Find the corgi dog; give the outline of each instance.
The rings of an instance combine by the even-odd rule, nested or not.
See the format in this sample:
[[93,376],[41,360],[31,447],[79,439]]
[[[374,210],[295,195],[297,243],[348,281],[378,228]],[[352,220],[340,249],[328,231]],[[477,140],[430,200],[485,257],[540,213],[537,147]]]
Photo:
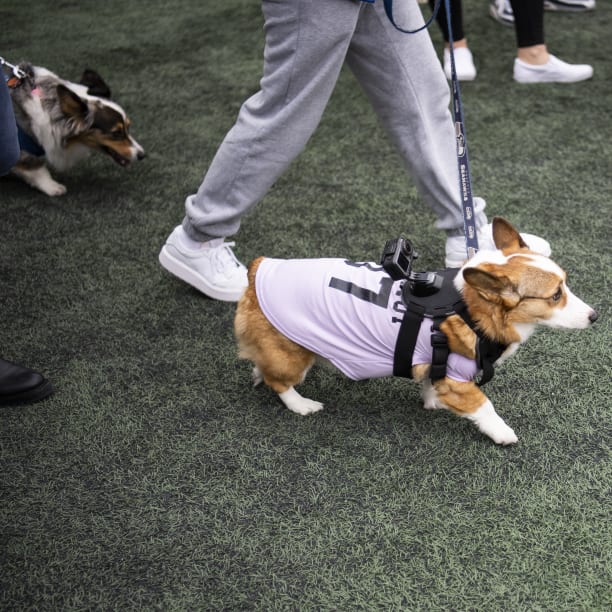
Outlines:
[[[238,303],[234,324],[240,357],[253,362],[253,383],[263,382],[277,393],[287,408],[303,416],[322,410],[323,404],[300,395],[295,389],[319,357],[331,363],[353,380],[392,375],[400,328],[406,311],[402,290],[404,280],[394,281],[379,265],[336,259],[279,260],[260,257],[249,265],[248,286]],[[467,325],[465,317],[452,312],[438,327],[447,340],[449,353],[445,373],[441,379],[430,380],[432,349],[430,343],[432,319],[424,319],[408,369],[413,379],[423,384],[424,407],[428,409],[446,409],[473,422],[479,430],[498,444],[507,445],[518,442],[516,434],[495,411],[493,405],[475,381],[478,371],[477,338],[483,337],[502,346],[494,361],[497,367],[533,334],[538,324],[553,328],[586,329],[597,319],[597,312],[573,294],[566,284],[566,273],[549,258],[530,251],[516,229],[504,219],[496,217],[493,222],[493,237],[497,251],[480,251],[459,269],[450,271],[449,277],[474,326]],[[426,333],[425,342],[420,340],[423,328]]]
[[23,77],[12,77],[8,82],[19,132],[21,152],[19,161],[10,171],[33,187],[50,196],[58,196],[66,193],[66,187],[53,179],[47,165],[61,171],[67,170],[83,159],[92,151],[98,151],[106,154],[122,167],[127,167],[131,162],[145,158],[145,150],[129,133],[130,121],[121,107],[110,99],[111,93],[103,79],[93,70],[85,70],[79,84],[62,79],[47,69],[22,62],[18,67]]

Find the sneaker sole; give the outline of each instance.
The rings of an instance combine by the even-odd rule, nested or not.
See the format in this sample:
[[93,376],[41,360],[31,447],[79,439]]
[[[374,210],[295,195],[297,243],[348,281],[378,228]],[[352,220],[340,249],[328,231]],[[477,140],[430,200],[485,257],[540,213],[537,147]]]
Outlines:
[[159,253],[159,261],[162,267],[181,280],[187,283],[202,293],[209,297],[220,301],[231,302],[237,302],[244,292],[244,288],[239,291],[220,289],[209,284],[199,275],[190,268],[174,257],[169,252],[165,245]]
[[54,393],[54,389],[50,381],[44,379],[38,386],[23,392],[6,396],[0,396],[0,406],[13,406],[36,403],[45,399]]
[[542,79],[531,77],[526,78],[514,76],[514,81],[521,84],[569,84],[576,83],[591,79],[593,76],[592,70],[591,73],[587,75],[572,78]]
[[557,4],[551,3],[544,1],[544,9],[546,10],[560,12],[582,12],[591,11],[595,9],[595,3],[591,6],[579,6],[568,4],[562,4],[564,3]]

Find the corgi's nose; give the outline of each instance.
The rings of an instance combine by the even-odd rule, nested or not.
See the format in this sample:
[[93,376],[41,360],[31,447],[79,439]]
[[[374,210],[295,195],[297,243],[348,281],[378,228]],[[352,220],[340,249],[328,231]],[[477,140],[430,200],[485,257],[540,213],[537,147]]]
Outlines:
[[144,150],[139,150],[137,154],[137,158],[139,161],[145,158],[146,156],[146,152],[145,154]]
[[589,320],[592,324],[593,323],[598,319],[598,313],[594,310],[593,309],[589,315]]

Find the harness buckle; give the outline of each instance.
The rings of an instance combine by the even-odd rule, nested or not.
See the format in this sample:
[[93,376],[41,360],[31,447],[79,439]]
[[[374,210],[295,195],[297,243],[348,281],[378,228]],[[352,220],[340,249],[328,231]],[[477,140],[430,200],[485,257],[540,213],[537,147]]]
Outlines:
[[432,349],[432,357],[430,373],[430,378],[432,382],[446,377],[447,363],[449,353],[448,340],[445,334],[439,330],[436,323],[432,327],[432,333],[430,338]]

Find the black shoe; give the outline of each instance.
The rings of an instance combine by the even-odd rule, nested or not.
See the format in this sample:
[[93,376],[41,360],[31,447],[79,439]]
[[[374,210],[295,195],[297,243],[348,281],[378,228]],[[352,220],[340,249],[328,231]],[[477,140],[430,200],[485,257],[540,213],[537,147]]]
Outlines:
[[0,359],[0,406],[5,405],[11,405],[31,403],[44,399],[53,393],[53,388],[50,382],[37,372],[13,363]]

